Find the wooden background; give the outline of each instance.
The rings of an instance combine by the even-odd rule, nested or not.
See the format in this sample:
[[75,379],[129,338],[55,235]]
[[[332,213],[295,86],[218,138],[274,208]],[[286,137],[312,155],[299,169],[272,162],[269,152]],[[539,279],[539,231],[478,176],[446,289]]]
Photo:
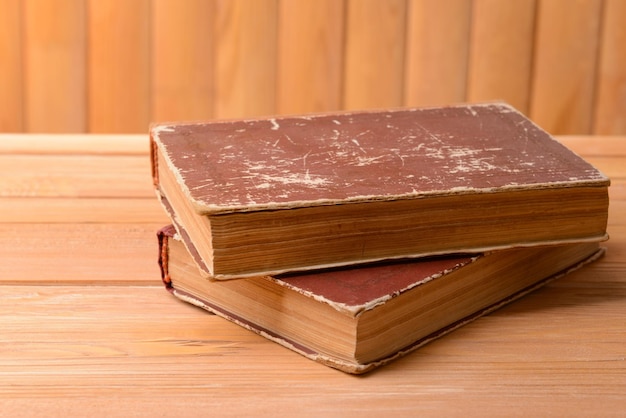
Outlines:
[[0,0],[0,132],[60,132],[145,133],[151,121],[208,119],[349,109],[431,105],[504,99],[520,109],[553,134],[626,134],[626,0]]

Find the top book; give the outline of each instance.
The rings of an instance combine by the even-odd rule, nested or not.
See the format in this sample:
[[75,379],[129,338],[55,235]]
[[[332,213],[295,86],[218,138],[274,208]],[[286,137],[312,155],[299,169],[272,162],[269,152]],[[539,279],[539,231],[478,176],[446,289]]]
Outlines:
[[606,236],[609,179],[507,104],[480,104],[418,109],[404,109],[192,123],[154,124],[150,131],[153,181],[158,195],[191,252],[198,255],[199,267],[215,279],[228,279],[361,263],[387,259],[483,251],[520,246],[604,240]]

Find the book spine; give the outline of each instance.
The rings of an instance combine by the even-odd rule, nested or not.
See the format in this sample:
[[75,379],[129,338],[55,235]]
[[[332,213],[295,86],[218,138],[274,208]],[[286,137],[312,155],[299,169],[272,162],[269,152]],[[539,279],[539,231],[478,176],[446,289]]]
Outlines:
[[151,131],[149,140],[150,148],[151,170],[153,184],[156,188],[159,183],[158,173],[157,160],[158,162],[157,154],[158,152],[156,142]]
[[162,282],[167,290],[173,293],[173,289],[171,279],[169,275],[169,250],[168,239],[174,236],[175,232],[173,225],[169,225],[160,229],[157,233],[159,253],[158,256],[158,264],[160,269]]

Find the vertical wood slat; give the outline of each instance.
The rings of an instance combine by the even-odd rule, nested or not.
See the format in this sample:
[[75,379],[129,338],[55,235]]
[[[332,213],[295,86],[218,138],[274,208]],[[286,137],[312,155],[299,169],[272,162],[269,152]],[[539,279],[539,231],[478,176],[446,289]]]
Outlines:
[[626,2],[622,0],[605,0],[603,16],[602,41],[597,79],[598,87],[597,100],[595,106],[594,133],[606,135],[613,134],[626,134]]
[[85,30],[86,9],[83,0],[25,0],[24,4],[24,85],[25,125],[27,132],[85,132],[86,86],[85,49],[86,45]]
[[152,86],[151,91],[151,120],[157,122],[177,120],[199,120],[211,118],[213,114],[213,67],[214,63],[213,44],[213,29],[214,3],[203,0],[159,0],[153,2],[152,10],[151,47],[152,54],[151,71]]
[[277,0],[217,0],[216,25],[215,108],[215,118],[226,118],[274,114],[276,109],[276,87],[277,27],[278,5]]
[[388,0],[383,2],[376,0],[348,0],[347,7],[346,39],[344,73],[344,90],[343,107],[347,109],[388,107],[402,106],[403,100],[404,48],[406,10],[406,0]]
[[539,0],[538,9],[535,49],[535,59],[533,71],[533,83],[531,93],[530,115],[538,124],[551,133],[558,134],[588,134],[592,132],[592,122],[595,74],[602,6],[602,0]]
[[21,0],[0,0],[0,55],[0,132],[21,132],[23,128],[22,99],[22,59],[21,54],[22,34],[22,25]]
[[406,105],[411,106],[447,104],[453,102],[504,99],[527,113],[549,131],[556,134],[577,133],[626,134],[626,24],[626,6],[622,0],[264,0],[24,0],[0,0],[0,131],[144,133],[150,121],[236,117]]
[[345,8],[344,0],[282,0],[280,4],[279,17],[279,26],[277,102],[277,113],[295,113],[318,112],[341,109],[341,102],[343,41]]
[[497,99],[506,101],[523,112],[528,112],[533,50],[533,39],[535,8],[535,0],[509,0],[505,2],[498,0],[474,0],[472,13],[470,58],[469,59],[467,100],[471,102],[487,101]]
[[88,104],[88,124],[90,132],[127,133],[146,132],[151,118],[150,111],[150,30],[150,0],[88,0],[89,15],[88,76],[89,99]]
[[411,0],[409,6],[407,36],[406,84],[405,104],[411,106],[422,106],[439,105],[465,101],[466,95],[467,61],[468,57],[471,8],[471,0]]

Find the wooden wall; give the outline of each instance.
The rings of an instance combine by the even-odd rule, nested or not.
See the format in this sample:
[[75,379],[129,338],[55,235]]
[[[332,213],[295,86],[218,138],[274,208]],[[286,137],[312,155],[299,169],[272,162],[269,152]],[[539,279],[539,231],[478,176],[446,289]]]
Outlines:
[[349,109],[431,105],[501,99],[512,103],[553,134],[626,134],[626,0],[0,0],[0,132],[74,132],[145,133],[151,121],[208,119]]

